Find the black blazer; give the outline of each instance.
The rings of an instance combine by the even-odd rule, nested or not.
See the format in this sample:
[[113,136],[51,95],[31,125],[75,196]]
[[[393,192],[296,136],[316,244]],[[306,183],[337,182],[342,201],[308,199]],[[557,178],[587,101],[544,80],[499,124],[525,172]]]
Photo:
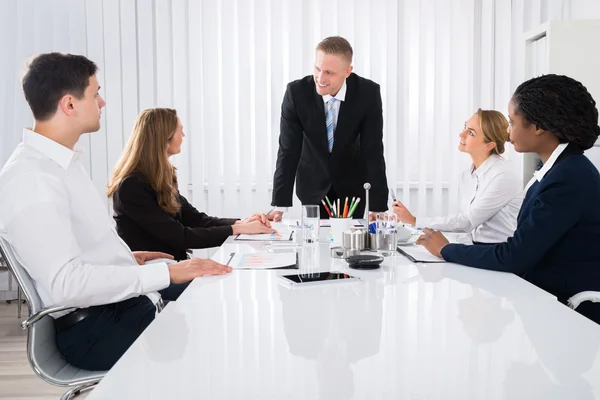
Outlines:
[[303,204],[319,204],[332,186],[340,198],[356,196],[361,198],[361,205],[365,202],[363,185],[366,181],[371,183],[370,199],[370,209],[376,211],[385,211],[387,207],[388,191],[382,140],[383,132],[382,102],[379,85],[353,73],[346,79],[347,89],[345,100],[340,106],[332,151],[329,154],[323,98],[316,91],[313,75],[302,79],[289,83],[283,100],[280,127],[279,148],[274,176],[272,206],[292,206],[292,194],[295,178],[297,195]]
[[587,290],[600,291],[600,253],[597,248],[600,243],[600,176],[597,169],[581,151],[569,144],[540,182],[535,182],[528,190],[518,217],[517,228],[513,236],[504,243],[496,245],[476,245],[470,246],[451,244],[445,246],[441,253],[445,260],[478,268],[515,273],[556,296],[563,303],[575,294]]
[[132,251],[160,251],[173,255],[176,260],[182,260],[187,258],[186,249],[203,248],[220,246],[232,233],[232,226],[237,219],[224,219],[211,217],[197,210],[179,193],[179,199],[181,206],[180,211],[173,216],[169,214],[159,206],[156,192],[142,174],[134,174],[125,178],[113,196],[114,217],[118,234],[125,241]]

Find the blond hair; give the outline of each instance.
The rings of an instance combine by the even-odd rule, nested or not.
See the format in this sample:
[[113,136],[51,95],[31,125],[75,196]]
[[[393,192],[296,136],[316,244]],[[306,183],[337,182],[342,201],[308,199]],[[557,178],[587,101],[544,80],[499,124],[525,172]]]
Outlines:
[[327,54],[333,54],[342,55],[348,62],[350,65],[352,62],[353,54],[353,50],[349,42],[344,38],[340,36],[332,36],[324,39],[317,45],[316,50],[320,50]]
[[172,216],[180,210],[176,174],[176,168],[170,163],[166,149],[169,141],[177,129],[179,121],[177,115],[176,110],[167,108],[155,108],[142,111],[135,120],[133,131],[119,160],[116,165],[108,185],[107,194],[111,198],[125,178],[135,173],[142,174],[156,192],[159,206]]
[[484,136],[485,143],[489,143],[493,142],[497,145],[495,147],[491,152],[494,154],[503,154],[505,149],[505,144],[509,139],[509,135],[507,131],[508,126],[508,122],[505,116],[500,112],[493,110],[482,110],[480,107],[476,112],[479,118],[480,126]]

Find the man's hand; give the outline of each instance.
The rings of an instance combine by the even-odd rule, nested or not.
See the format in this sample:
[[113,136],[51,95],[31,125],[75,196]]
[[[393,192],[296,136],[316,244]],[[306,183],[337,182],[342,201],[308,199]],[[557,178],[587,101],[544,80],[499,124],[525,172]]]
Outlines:
[[267,214],[267,218],[272,221],[276,222],[280,222],[282,220],[282,216],[283,212],[274,210]]
[[261,221],[255,221],[244,223],[234,224],[232,227],[233,233],[234,235],[241,234],[261,234],[272,233],[277,232],[272,227],[264,225]]
[[170,282],[175,284],[180,283],[185,283],[190,281],[197,277],[207,275],[222,275],[231,272],[232,268],[209,259],[205,259],[193,258],[195,259],[186,260],[169,266]]
[[236,221],[236,224],[243,224],[252,222],[256,221],[260,221],[261,223],[267,227],[271,228],[271,225],[269,220],[266,214],[262,213],[255,213],[249,217],[242,220]]
[[404,205],[398,200],[392,203],[392,208],[393,212],[397,215],[399,221],[414,226],[416,225],[416,219]]
[[446,246],[449,242],[445,236],[441,232],[432,230],[426,227],[423,231],[423,235],[417,239],[416,244],[424,246],[432,255],[442,258],[441,252],[442,248]]
[[175,258],[171,255],[166,253],[160,252],[137,251],[133,251],[135,252],[132,252],[136,260],[136,261],[139,265],[143,265],[148,261],[161,258],[173,259]]

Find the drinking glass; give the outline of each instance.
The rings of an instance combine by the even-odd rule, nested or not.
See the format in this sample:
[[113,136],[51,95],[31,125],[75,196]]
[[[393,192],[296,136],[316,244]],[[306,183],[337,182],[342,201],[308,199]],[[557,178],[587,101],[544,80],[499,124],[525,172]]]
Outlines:
[[320,217],[320,207],[317,205],[303,205],[302,210],[301,226],[303,233],[303,243],[317,243],[319,239]]

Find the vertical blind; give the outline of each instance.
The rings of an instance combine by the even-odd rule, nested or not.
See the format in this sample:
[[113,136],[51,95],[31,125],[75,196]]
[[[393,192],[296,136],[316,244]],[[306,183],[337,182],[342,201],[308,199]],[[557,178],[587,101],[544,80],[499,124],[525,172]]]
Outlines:
[[99,192],[104,193],[108,178],[130,134],[136,114],[147,107],[176,107],[186,134],[181,154],[173,157],[182,193],[199,209],[218,216],[242,216],[269,208],[279,132],[280,105],[287,82],[312,73],[315,44],[328,35],[344,35],[354,47],[354,72],[380,83],[383,101],[385,153],[389,186],[397,191],[397,196],[418,216],[432,216],[457,210],[457,182],[460,172],[469,165],[469,157],[457,152],[458,135],[465,120],[479,107],[505,110],[512,88],[517,82],[511,81],[514,65],[514,9],[541,19],[554,11],[557,1],[543,1],[534,6],[545,11],[532,12],[531,4],[522,0],[510,2],[487,0],[348,0],[344,1],[290,0],[17,0],[3,2],[0,75],[0,160],[3,164],[20,139],[22,127],[31,126],[31,116],[20,89],[20,74],[24,61],[36,52],[58,51],[84,54],[98,64],[101,91],[107,102],[100,131],[81,137],[80,145],[85,149],[85,164]]

